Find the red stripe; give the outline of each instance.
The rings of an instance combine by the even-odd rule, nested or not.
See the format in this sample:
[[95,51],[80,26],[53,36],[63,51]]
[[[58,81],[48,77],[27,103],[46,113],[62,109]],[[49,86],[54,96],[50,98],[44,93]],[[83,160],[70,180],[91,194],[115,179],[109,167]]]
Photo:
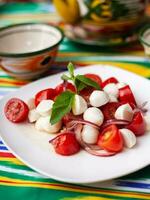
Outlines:
[[15,157],[12,153],[4,152],[0,152],[0,157],[8,157],[15,158]]
[[1,183],[15,183],[12,181],[0,180]]

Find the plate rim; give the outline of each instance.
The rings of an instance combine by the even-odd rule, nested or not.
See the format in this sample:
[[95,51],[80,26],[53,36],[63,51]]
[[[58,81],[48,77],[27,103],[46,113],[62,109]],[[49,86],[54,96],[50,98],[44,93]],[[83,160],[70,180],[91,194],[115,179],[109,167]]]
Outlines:
[[[0,131],[0,137],[2,141],[10,151],[13,155],[26,165],[30,167],[32,169],[38,173],[39,173],[43,176],[54,179],[58,181],[74,184],[84,184],[95,183],[99,182],[108,181],[114,179],[130,174],[139,170],[149,165],[150,163],[150,161],[147,161],[147,163],[143,165],[141,165],[136,168],[135,168],[129,172],[128,171],[119,175],[115,176],[111,176],[111,177],[106,179],[106,178],[101,180],[89,181],[78,181],[72,180],[69,178],[61,178],[58,176],[48,174],[45,172],[39,169],[38,169],[31,164],[27,161],[21,158],[14,150],[9,147],[9,145],[2,136]],[[104,64],[97,64],[95,65],[87,65],[86,67],[80,68],[76,68],[77,71],[81,69],[81,70],[86,68],[97,67],[108,67],[112,69],[114,68],[123,71],[125,71],[134,75],[142,79],[148,83],[150,83],[149,80],[141,76],[134,73],[120,68],[114,65]],[[60,72],[62,73],[56,73],[58,74],[48,76],[32,82],[24,86],[19,88],[15,91],[10,93],[11,94],[6,95],[2,98],[2,102],[3,101],[7,98],[11,96],[15,93],[23,89],[23,88],[30,87],[31,84],[32,86],[34,82],[35,84],[40,81],[42,82],[45,79],[47,79],[52,76],[55,77],[56,75],[56,77],[60,76],[60,75],[65,72]],[[1,103],[1,99],[0,101]]]

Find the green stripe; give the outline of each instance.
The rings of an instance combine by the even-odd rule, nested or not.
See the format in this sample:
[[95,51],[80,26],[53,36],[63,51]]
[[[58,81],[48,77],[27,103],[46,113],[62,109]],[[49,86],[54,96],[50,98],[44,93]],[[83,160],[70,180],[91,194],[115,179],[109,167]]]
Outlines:
[[16,80],[16,81],[18,80],[12,77],[7,75],[8,74],[2,74],[4,75],[0,75],[0,78],[6,78],[10,80]]
[[11,167],[14,169],[20,169],[24,170],[33,171],[32,169],[25,165],[17,165],[14,163],[10,161],[0,161],[0,166]]
[[[92,195],[87,193],[83,194],[78,192],[65,191],[59,190],[54,190],[39,188],[31,188],[31,187],[27,189],[28,188],[18,187],[12,187],[2,186],[0,187],[1,193],[1,199],[10,200],[10,199],[21,200],[19,199],[26,200],[36,200],[40,199],[45,200],[43,199],[56,200],[75,200],[79,199],[83,200],[82,199],[83,196],[86,200],[86,197],[90,196],[91,198],[94,197],[106,197],[112,199],[123,199],[125,200],[129,198],[116,197],[108,195]],[[9,193],[8,191],[9,189]]]
[[96,53],[100,53],[104,55],[122,55],[129,54],[130,51],[132,52],[132,48],[131,46],[131,50],[129,46],[128,48],[128,51],[124,51],[120,52],[122,51],[120,50],[124,48],[117,47],[119,48],[115,47],[116,48],[108,46],[107,47],[86,45],[75,43],[70,41],[66,38],[63,42],[60,47],[61,52],[87,52],[91,53],[92,52]]
[[[110,199],[120,199],[127,200],[131,199],[138,200],[140,199],[141,200],[141,198],[134,198],[132,197],[132,193],[128,195],[131,197],[122,197],[120,194],[119,196],[113,195],[106,194],[93,194],[78,192],[66,191],[59,189],[57,189],[57,193],[55,189],[38,188],[28,187],[28,189],[27,191],[27,187],[18,187],[4,186],[0,186],[1,195],[1,199],[10,200],[10,199],[14,199],[16,200],[20,198],[23,200],[29,199],[27,200],[47,199],[47,198],[51,200],[71,200],[76,199],[74,200],[80,199],[82,200],[82,196],[85,199],[90,196],[92,200],[92,197],[104,197]],[[9,193],[8,191],[9,188]]]
[[14,86],[10,85],[12,86],[8,85],[10,86],[1,85],[0,87],[3,88],[19,88],[21,86]]

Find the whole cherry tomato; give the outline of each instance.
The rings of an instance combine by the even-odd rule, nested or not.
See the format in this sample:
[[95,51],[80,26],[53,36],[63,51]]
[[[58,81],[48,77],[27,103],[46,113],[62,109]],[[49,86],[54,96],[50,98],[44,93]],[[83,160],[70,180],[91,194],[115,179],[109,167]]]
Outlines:
[[133,94],[131,89],[129,85],[127,85],[119,89],[119,101],[125,103],[133,104],[136,105],[136,102]]
[[141,112],[140,111],[135,113],[131,122],[127,127],[129,129],[137,136],[143,135],[145,133],[146,129],[146,125],[143,117]]
[[100,77],[101,76],[95,75],[97,74],[87,73],[89,74],[84,74],[84,76],[94,81],[101,87],[102,81]]
[[56,95],[56,93],[54,89],[52,88],[47,88],[49,89],[45,89],[38,92],[35,96],[35,106],[37,106],[42,100],[46,100],[49,99],[54,100],[54,99]]
[[14,123],[18,123],[23,121],[26,120],[26,119],[28,115],[29,110],[27,104],[23,101],[17,98],[13,98],[9,100],[6,104],[4,108],[5,115],[8,120]]
[[60,84],[55,88],[56,94],[57,96],[61,94],[63,92],[67,90],[69,90],[73,92],[76,92],[76,89],[74,85],[73,84],[66,81],[67,82],[64,82]]
[[71,132],[67,132],[63,133],[59,135],[52,141],[52,145],[54,146],[55,152],[62,155],[67,156],[77,153],[80,149],[80,146],[77,140],[76,139],[75,134]]
[[118,129],[115,125],[111,125],[107,127],[102,131],[103,132],[99,134],[99,136],[97,144],[102,148],[108,151],[114,152],[118,152],[122,150],[123,148],[123,139]]
[[118,81],[115,77],[111,77],[102,82],[101,86],[102,86],[103,89],[107,84],[112,83],[116,83],[114,84],[118,83]]

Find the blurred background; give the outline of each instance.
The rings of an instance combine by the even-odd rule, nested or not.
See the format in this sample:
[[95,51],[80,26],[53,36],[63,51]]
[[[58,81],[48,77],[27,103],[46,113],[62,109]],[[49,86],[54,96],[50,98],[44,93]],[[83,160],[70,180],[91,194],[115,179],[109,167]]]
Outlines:
[[[12,24],[27,22],[39,22],[50,23],[55,24],[59,26],[65,27],[66,35],[70,38],[75,40],[80,39],[86,35],[88,39],[91,37],[95,38],[99,33],[103,31],[105,36],[107,35],[106,41],[107,43],[109,38],[113,38],[113,42],[117,42],[123,39],[118,37],[116,38],[109,34],[113,32],[113,35],[118,34],[118,31],[122,31],[124,36],[125,31],[127,34],[130,30],[128,31],[129,27],[137,27],[132,19],[136,18],[136,22],[138,22],[138,26],[145,22],[145,20],[143,12],[144,8],[148,16],[150,12],[149,0],[144,0],[120,1],[116,0],[110,1],[84,0],[85,1],[77,0],[80,12],[74,11],[78,8],[74,3],[74,10],[70,10],[71,6],[71,1],[51,0],[0,0],[0,27],[6,26]],[[64,26],[64,21],[70,25],[70,20],[75,17],[77,18],[77,16],[73,16],[73,12],[79,16],[77,21],[74,20],[73,22],[80,22],[75,26]],[[108,23],[108,27],[101,26],[100,29],[95,28],[95,24],[91,23],[93,19],[96,21],[94,23]],[[119,24],[109,23],[110,21],[117,22],[115,20],[121,19],[126,18],[125,23]],[[112,3],[111,11],[110,13],[108,8],[111,1]],[[52,2],[54,2],[58,12],[56,13]],[[135,40],[131,37],[126,37],[128,43],[128,40]],[[65,10],[66,9],[64,4],[68,5],[69,9]],[[59,13],[63,19],[62,21],[57,13]],[[104,17],[103,15],[98,13],[104,13]],[[88,34],[90,30],[90,36]],[[104,27],[104,30],[101,29]],[[76,2],[74,0],[72,2]],[[92,35],[91,33],[95,33]],[[87,7],[84,6],[87,5]],[[91,16],[91,18],[88,17]]]

